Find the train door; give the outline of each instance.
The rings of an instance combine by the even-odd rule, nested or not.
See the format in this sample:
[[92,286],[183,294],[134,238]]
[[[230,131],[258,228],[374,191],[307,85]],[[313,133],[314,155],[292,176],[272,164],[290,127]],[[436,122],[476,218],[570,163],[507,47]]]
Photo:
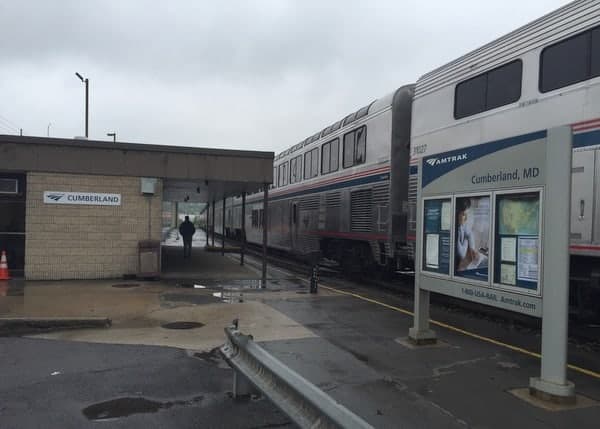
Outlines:
[[3,249],[7,255],[8,266],[12,277],[21,277],[24,275],[25,253],[25,237],[26,193],[26,182],[24,174],[0,174],[0,253]]
[[571,240],[577,242],[586,243],[590,243],[592,239],[593,213],[594,193],[594,182],[595,160],[594,152],[590,151],[573,152],[572,179],[571,210]]

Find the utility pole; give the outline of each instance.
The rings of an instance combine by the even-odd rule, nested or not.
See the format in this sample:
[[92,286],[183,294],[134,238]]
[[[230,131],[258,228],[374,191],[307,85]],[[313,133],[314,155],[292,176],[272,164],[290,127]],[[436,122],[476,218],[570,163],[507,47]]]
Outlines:
[[85,84],[85,137],[88,138],[88,132],[89,112],[89,79],[87,78],[84,79],[81,74],[80,74],[76,72],[76,76]]
[[49,137],[49,134],[50,126],[53,124],[49,123],[48,123],[47,128],[47,137]]

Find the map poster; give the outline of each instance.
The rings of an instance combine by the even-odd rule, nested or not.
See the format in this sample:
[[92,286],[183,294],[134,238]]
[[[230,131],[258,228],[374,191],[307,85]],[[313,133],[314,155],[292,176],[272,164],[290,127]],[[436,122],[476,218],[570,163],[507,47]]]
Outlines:
[[497,210],[498,228],[499,235],[522,235],[537,236],[539,233],[539,218],[540,208],[539,193],[535,192],[533,193],[513,194],[498,196]]

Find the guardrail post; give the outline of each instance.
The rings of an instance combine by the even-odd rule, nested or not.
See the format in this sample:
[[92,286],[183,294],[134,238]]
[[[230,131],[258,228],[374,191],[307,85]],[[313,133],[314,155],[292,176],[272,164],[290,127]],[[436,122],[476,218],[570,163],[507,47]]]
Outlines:
[[249,396],[256,391],[255,390],[249,380],[242,374],[236,370],[234,370],[233,389],[233,397],[237,399],[237,398],[241,398]]

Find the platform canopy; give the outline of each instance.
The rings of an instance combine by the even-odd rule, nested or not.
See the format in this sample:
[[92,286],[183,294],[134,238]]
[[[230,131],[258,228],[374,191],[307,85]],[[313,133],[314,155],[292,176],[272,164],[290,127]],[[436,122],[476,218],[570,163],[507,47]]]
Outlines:
[[150,177],[163,179],[164,201],[183,201],[187,198],[191,202],[208,202],[230,196],[257,191],[273,181],[273,152],[250,151],[217,149],[100,141],[81,139],[66,139],[5,135],[0,135],[0,171],[11,172],[43,172],[145,177]]

